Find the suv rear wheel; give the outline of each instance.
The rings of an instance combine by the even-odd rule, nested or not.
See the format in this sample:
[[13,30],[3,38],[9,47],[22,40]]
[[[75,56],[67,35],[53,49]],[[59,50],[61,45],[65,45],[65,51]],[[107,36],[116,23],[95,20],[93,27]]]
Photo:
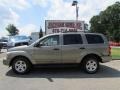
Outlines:
[[12,63],[12,69],[15,73],[20,74],[24,74],[28,73],[31,69],[31,64],[26,58],[22,57],[17,57],[17,59],[16,57]]
[[83,64],[83,68],[85,72],[92,74],[96,73],[98,71],[99,67],[99,62],[96,57],[89,57],[85,58],[82,64]]

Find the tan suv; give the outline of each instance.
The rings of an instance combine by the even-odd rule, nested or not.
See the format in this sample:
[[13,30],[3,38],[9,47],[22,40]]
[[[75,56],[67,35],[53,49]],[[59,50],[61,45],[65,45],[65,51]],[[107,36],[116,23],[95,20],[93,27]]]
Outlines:
[[83,70],[87,72],[88,73],[94,73],[98,71],[99,66],[99,62],[103,63],[111,60],[110,52],[110,48],[107,40],[104,35],[95,33],[62,33],[60,34],[55,34],[47,35],[41,38],[32,44],[28,46],[22,46],[9,49],[7,53],[6,59],[3,60],[4,65],[7,65],[12,66],[12,70],[16,73],[20,74],[24,74],[30,71],[33,65],[34,66],[39,65],[43,66],[52,65],[58,65],[56,64],[62,65],[60,64],[69,65],[74,64],[82,66]]

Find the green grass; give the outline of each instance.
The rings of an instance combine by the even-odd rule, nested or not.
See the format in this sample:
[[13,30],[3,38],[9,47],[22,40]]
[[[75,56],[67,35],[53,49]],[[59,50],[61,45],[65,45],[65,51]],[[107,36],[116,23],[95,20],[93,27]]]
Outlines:
[[120,59],[120,48],[112,48],[111,51],[112,59]]

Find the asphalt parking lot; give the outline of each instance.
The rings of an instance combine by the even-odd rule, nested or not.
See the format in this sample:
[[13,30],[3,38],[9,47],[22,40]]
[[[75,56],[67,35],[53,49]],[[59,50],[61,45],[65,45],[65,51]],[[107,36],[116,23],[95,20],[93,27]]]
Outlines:
[[106,63],[100,65],[101,67],[99,72],[95,74],[87,74],[79,70],[81,69],[77,68],[72,68],[74,67],[66,68],[55,68],[47,69],[49,68],[39,69],[34,69],[30,74],[26,75],[17,75],[12,72],[11,68],[9,68],[5,66],[2,64],[2,60],[5,54],[6,53],[1,53],[0,56],[0,90],[120,90],[120,60],[116,60]]

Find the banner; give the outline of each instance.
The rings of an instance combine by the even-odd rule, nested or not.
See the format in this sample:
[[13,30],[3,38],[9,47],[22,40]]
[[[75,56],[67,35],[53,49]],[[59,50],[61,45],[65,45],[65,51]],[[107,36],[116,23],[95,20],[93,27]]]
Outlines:
[[75,32],[84,31],[84,21],[77,21],[77,22],[74,20],[46,20],[45,23],[45,28],[46,34],[59,33],[64,33],[71,32]]

